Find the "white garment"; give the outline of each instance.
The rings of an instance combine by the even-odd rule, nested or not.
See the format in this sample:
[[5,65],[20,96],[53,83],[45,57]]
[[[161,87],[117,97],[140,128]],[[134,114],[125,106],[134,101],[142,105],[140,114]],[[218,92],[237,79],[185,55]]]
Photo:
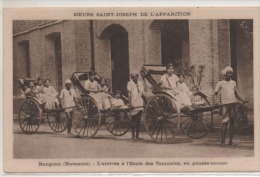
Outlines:
[[162,75],[161,79],[160,79],[162,83],[162,87],[168,87],[175,88],[177,87],[177,83],[179,80],[178,76],[177,76],[174,74],[173,74],[170,76],[167,75],[167,74],[163,74],[165,75]]
[[[61,90],[60,97],[62,100],[62,104],[63,108],[71,107],[75,106],[75,103],[74,98],[76,98],[76,95],[74,89],[67,90],[66,88],[65,88]],[[65,110],[67,112],[71,112],[73,109],[74,108],[70,108]]]
[[143,84],[139,81],[137,81],[137,84],[131,80],[131,81],[128,82],[127,87],[128,92],[132,93],[131,94],[131,104],[133,107],[137,107],[139,108],[134,108],[131,113],[132,116],[138,113],[138,112],[143,110],[143,102],[142,95],[144,95],[144,91]]
[[235,91],[237,90],[236,86],[236,82],[232,80],[228,81],[222,80],[223,81],[219,81],[216,86],[215,91],[216,92],[218,93],[220,90],[221,94],[221,103],[223,104],[232,103],[237,101],[237,99],[235,95]]
[[98,90],[103,90],[101,91],[108,92],[109,91],[107,86],[105,85],[102,87],[99,83],[97,87],[98,87]]
[[[165,87],[169,87],[175,90],[168,90],[166,89],[169,94],[173,97],[177,99],[175,102],[176,106],[178,110],[184,106],[188,106],[192,105],[191,101],[189,97],[186,92],[180,91],[178,90],[177,86],[179,83],[179,77],[174,74],[173,74],[170,76],[167,75],[167,74],[163,74],[161,78],[162,86]],[[177,93],[176,95],[174,94]]]
[[55,102],[58,106],[59,102],[57,98],[56,98],[58,94],[58,92],[56,92],[56,90],[51,86],[47,86],[49,87],[45,87],[43,88],[44,94],[44,98],[45,100],[43,101],[46,101],[46,105],[45,105],[47,109],[55,109]]
[[119,98],[120,99],[114,98],[112,101],[112,105],[115,107],[119,107],[124,106],[124,104],[123,100]]
[[[107,109],[111,108],[111,107],[110,103],[108,99],[109,95],[103,92],[93,93],[92,91],[89,95],[93,97],[97,103],[97,105],[99,108],[100,109]],[[85,83],[85,89],[91,90],[98,91],[98,85],[97,81],[90,82],[92,81],[88,80]]]
[[182,104],[189,106],[192,105],[191,100],[192,93],[188,87],[185,82],[180,83],[179,81],[178,86],[179,92],[182,102]]
[[85,83],[85,84],[84,88],[89,90],[93,90],[98,91],[98,85],[97,81],[93,81],[93,82],[89,80],[88,79]]
[[183,92],[185,92],[189,95],[191,95],[191,91],[190,90],[186,84],[185,82],[180,83],[179,81],[178,85],[178,89]]

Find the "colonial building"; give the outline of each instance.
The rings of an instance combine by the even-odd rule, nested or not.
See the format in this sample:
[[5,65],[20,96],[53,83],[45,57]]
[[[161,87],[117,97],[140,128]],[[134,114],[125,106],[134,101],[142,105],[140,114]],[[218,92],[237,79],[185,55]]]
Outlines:
[[54,87],[59,91],[62,87],[65,80],[70,77],[73,72],[78,71],[88,71],[93,67],[101,77],[109,80],[113,89],[120,89],[126,92],[126,85],[129,79],[129,74],[133,71],[140,71],[142,65],[147,64],[166,64],[172,60],[182,58],[190,65],[194,64],[197,65],[203,64],[205,68],[201,84],[201,89],[207,92],[207,93],[213,101],[214,88],[217,82],[222,78],[221,71],[225,66],[230,65],[234,68],[234,78],[237,82],[240,95],[246,100],[253,100],[253,62],[248,45],[248,39],[244,37],[244,31],[239,25],[238,20],[92,20],[54,20],[50,21],[13,21],[13,67],[14,95],[19,96],[19,90],[15,83],[17,82],[18,78],[27,77],[37,77],[50,78]]

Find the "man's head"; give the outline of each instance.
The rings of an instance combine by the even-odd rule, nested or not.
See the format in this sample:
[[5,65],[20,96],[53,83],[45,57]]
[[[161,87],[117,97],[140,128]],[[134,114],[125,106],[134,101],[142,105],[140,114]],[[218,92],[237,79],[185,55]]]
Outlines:
[[65,81],[65,85],[66,89],[70,89],[71,85],[71,81],[72,80],[68,79]]
[[233,69],[229,66],[225,67],[222,71],[223,76],[224,74],[225,80],[230,80],[232,76],[233,72]]
[[139,74],[137,72],[133,72],[132,74],[131,72],[131,77],[134,82],[137,82],[139,77]]

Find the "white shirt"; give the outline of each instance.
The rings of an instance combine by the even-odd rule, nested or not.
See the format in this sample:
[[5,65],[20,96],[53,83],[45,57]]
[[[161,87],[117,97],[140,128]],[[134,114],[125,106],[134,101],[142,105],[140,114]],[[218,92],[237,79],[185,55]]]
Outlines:
[[[136,85],[132,80],[128,82],[127,87],[128,92],[132,93],[131,94],[131,105],[134,107],[139,107],[143,106],[143,102],[142,95],[144,95],[144,91],[143,84],[139,81],[138,80]],[[138,109],[134,109],[137,110],[143,110],[143,108],[136,108]]]
[[116,107],[119,107],[124,105],[124,101],[123,103],[122,99],[119,98],[119,99],[114,98],[112,101],[112,105]]
[[85,82],[85,87],[84,85],[85,89],[92,90],[96,90],[97,92],[98,88],[98,85],[97,81],[90,82],[92,81],[88,80]]
[[186,84],[187,83],[182,82],[181,84],[179,81],[178,88],[179,90],[183,92],[187,92],[186,93],[190,92],[190,90]]
[[64,89],[62,89],[60,94],[60,98],[63,99],[62,102],[63,108],[75,106],[74,98],[76,98],[76,95],[74,89],[67,90],[65,87]]
[[57,93],[56,90],[51,86],[47,86],[49,87],[45,87],[43,88],[44,94],[45,94],[49,96],[56,97],[58,95],[58,91]]
[[165,74],[163,75],[162,75],[161,79],[160,79],[162,83],[162,87],[168,87],[175,88],[177,87],[177,83],[179,80],[178,76],[177,76],[174,74],[173,73],[170,77],[166,74]]
[[221,94],[221,103],[224,104],[235,102],[237,101],[237,99],[235,95],[235,91],[237,90],[236,86],[236,82],[232,80],[228,81],[222,80],[223,81],[219,81],[216,86],[215,91],[216,92],[218,93],[220,90]]

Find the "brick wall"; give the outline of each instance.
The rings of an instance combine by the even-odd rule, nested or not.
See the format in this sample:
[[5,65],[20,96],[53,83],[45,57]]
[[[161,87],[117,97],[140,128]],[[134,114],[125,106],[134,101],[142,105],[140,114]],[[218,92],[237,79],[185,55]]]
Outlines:
[[[31,76],[36,77],[41,76],[55,81],[56,75],[54,60],[54,54],[53,41],[45,37],[53,33],[60,33],[61,37],[62,59],[62,75],[63,81],[71,76],[72,72],[77,71],[85,71],[90,69],[91,65],[91,57],[89,21],[85,20],[80,20],[76,21],[62,21],[44,28],[39,27],[49,24],[55,21],[14,21],[14,33],[17,34],[22,32],[27,29],[31,29],[31,31],[20,35],[15,35],[13,40],[14,52],[14,82],[15,84],[19,77],[25,77],[26,69],[24,63],[23,50],[19,43],[28,40],[30,47],[31,71]],[[191,64],[202,64],[206,65],[205,71],[202,83],[202,89],[210,96],[210,100],[213,101],[213,96],[215,84],[223,77],[219,74],[226,65],[230,65],[230,41],[229,20],[189,20],[189,35],[185,37],[186,43],[183,43],[184,57],[188,59]],[[111,57],[110,38],[100,38],[103,31],[111,24],[117,24],[123,27],[128,32],[129,52],[129,62],[130,72],[135,71],[140,71],[142,64],[161,64],[161,31],[158,29],[149,29],[153,20],[133,20],[129,21],[119,20],[98,20],[94,22],[94,30],[95,60],[96,70],[101,76],[111,81]],[[238,58],[238,69],[242,71],[243,62],[247,55],[245,54]],[[14,83],[14,94],[18,94],[19,90]],[[241,76],[242,72],[239,77],[243,78],[239,83],[239,87],[244,88],[241,84],[245,79]],[[243,39],[239,39],[238,44],[242,49]],[[253,83],[249,78],[248,84]],[[248,65],[248,71],[252,65]],[[253,73],[246,73],[248,76]],[[56,87],[55,82],[53,82],[54,87]],[[251,98],[254,96],[248,96]]]
[[191,64],[201,65],[200,64],[205,65],[205,70],[203,80],[201,84],[202,90],[206,92],[209,96],[211,101],[214,101],[214,89],[217,82],[221,79],[219,74],[222,69],[230,63],[230,41],[229,24],[227,20],[190,20],[189,23],[190,52],[190,58]]
[[13,23],[13,32],[14,34],[30,29],[36,27],[40,25],[43,25],[52,21],[54,20],[14,20]]

